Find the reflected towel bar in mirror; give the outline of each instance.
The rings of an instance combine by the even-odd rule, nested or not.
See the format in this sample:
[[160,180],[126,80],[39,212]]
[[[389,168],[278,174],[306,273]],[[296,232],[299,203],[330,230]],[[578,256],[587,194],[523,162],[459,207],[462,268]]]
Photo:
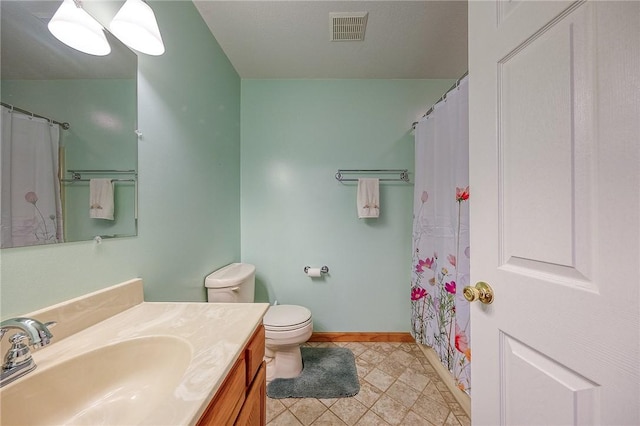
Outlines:
[[135,182],[137,179],[137,171],[132,169],[130,170],[124,170],[104,169],[100,170],[88,169],[84,170],[74,169],[68,169],[67,172],[71,174],[71,179],[61,179],[60,182],[87,182],[91,179],[83,179],[81,174],[129,174],[134,176],[134,178],[126,179],[112,179],[111,182],[124,181]]
[[92,179],[83,179],[82,176],[83,173],[88,174],[98,174],[102,175],[117,174],[122,174],[133,175],[133,178],[125,179],[111,179],[111,182],[136,182],[139,173],[135,170],[72,170],[70,169],[66,171],[71,174],[71,179],[60,179],[60,182],[88,182]]
[[[59,181],[64,182],[70,183],[79,182],[88,182],[91,180],[89,179],[62,179]],[[136,179],[111,179],[111,182],[136,182]]]

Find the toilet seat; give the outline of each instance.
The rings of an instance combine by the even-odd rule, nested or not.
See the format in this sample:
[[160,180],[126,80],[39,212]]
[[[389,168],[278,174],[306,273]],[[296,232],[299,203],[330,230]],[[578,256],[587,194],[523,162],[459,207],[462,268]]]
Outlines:
[[281,332],[297,330],[308,326],[312,322],[310,310],[304,307],[295,305],[276,305],[269,308],[263,319],[263,323],[266,331]]

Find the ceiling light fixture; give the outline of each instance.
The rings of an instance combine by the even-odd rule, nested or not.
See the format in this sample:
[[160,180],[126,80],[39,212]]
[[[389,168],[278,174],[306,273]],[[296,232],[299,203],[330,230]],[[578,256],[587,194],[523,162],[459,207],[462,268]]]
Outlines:
[[150,6],[141,0],[127,0],[121,8],[111,22],[109,27],[112,33],[128,46],[133,49],[140,52],[151,55],[162,55],[165,50],[157,22],[153,11]]
[[99,56],[103,56],[109,54],[111,50],[110,46],[103,31],[103,27],[83,9],[78,1],[74,0],[64,0],[48,24],[49,31],[59,40],[65,44],[75,49],[88,54]]

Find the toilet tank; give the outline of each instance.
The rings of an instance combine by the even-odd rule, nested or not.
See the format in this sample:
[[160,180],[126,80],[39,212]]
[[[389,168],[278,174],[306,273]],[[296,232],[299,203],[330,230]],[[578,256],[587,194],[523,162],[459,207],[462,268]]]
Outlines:
[[205,278],[205,285],[207,289],[207,294],[208,302],[227,303],[250,303],[254,302],[255,279],[255,266],[250,264],[242,263],[233,263],[213,272]]

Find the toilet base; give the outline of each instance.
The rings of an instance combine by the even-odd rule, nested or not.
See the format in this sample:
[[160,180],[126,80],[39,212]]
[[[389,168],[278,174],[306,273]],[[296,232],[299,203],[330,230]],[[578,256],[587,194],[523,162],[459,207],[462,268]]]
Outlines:
[[299,344],[289,346],[280,346],[275,351],[272,349],[267,347],[265,350],[266,372],[266,381],[269,382],[276,378],[293,378],[298,376],[302,373],[303,366],[300,348]]

